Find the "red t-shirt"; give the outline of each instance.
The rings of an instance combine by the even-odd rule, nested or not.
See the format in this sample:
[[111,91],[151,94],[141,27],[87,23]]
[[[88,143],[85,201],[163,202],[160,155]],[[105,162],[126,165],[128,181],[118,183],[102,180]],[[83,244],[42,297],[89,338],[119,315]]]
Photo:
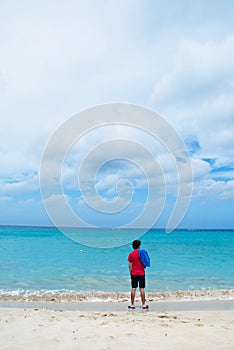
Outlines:
[[138,250],[136,249],[129,254],[128,258],[128,262],[132,263],[132,266],[131,275],[136,276],[140,276],[145,275],[145,270],[143,264],[141,262],[139,257]]

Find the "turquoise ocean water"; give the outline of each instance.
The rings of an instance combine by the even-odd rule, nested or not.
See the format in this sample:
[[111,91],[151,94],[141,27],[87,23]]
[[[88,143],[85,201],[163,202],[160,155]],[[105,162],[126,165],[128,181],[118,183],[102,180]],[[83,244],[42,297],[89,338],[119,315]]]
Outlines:
[[[51,291],[71,291],[86,292],[91,291],[124,292],[129,291],[130,286],[127,262],[127,257],[131,249],[131,243],[115,248],[92,248],[76,243],[65,236],[55,228],[23,227],[0,227],[0,293],[9,292],[13,294],[17,293]],[[186,290],[227,289],[234,289],[234,230],[180,230],[167,234],[162,230],[149,230],[141,239],[143,248],[147,249],[151,258],[151,267],[147,269],[147,292],[155,292]],[[81,235],[92,235],[92,239],[99,241],[105,236],[106,230],[80,230]],[[139,231],[133,232],[131,229],[131,235],[139,236]],[[121,234],[121,230],[115,233],[115,235]]]

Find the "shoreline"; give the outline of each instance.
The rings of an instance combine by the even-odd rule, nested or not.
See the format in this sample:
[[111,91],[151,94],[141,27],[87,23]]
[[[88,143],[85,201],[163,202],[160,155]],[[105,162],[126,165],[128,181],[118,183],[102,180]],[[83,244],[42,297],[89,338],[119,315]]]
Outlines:
[[[120,312],[127,311],[130,300],[130,292],[103,292],[99,291],[81,292],[50,291],[38,292],[29,292],[15,294],[10,291],[0,294],[0,308],[11,308],[40,309],[82,311],[94,312],[97,311],[116,311]],[[191,291],[162,292],[146,293],[146,301],[151,311],[156,312],[201,310],[234,310],[234,289],[229,290],[213,290]],[[141,302],[138,290],[135,302],[136,307],[135,311],[141,310]]]
[[[91,302],[104,302],[119,303],[128,301],[130,297],[130,291],[126,292],[91,291],[76,291],[54,290],[41,290],[37,291],[23,290],[0,290],[0,302],[47,302],[68,303]],[[174,291],[154,292],[154,293],[146,291],[146,297],[148,302],[165,302],[204,301],[229,300],[234,300],[234,289],[220,290],[222,289],[216,289],[214,290],[180,290]],[[139,291],[137,291],[136,300],[137,302],[139,299]]]
[[[38,310],[40,309],[51,310],[72,311],[95,312],[146,312],[141,308],[141,304],[139,300],[137,300],[135,305],[137,309],[133,310],[128,310],[129,301],[119,302],[90,302],[82,301],[74,303],[62,302],[42,302],[44,301],[37,302],[33,301],[29,302],[25,301],[0,301],[0,309],[31,309]],[[151,301],[147,302],[150,312],[156,312],[201,311],[229,311],[234,310],[234,300],[214,300],[198,301],[192,300],[194,301]]]

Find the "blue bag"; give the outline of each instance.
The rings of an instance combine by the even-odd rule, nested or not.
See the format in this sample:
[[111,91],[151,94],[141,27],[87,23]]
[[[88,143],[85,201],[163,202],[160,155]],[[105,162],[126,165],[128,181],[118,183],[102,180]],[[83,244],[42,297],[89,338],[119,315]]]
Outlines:
[[139,257],[141,261],[141,262],[144,266],[145,267],[150,267],[150,258],[147,251],[143,249],[139,249],[138,251]]

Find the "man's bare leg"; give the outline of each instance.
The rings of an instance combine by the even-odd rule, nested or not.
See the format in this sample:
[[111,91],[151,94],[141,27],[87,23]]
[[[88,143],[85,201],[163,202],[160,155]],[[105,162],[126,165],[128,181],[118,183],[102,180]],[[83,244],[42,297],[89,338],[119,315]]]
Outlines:
[[136,288],[132,288],[131,293],[131,307],[134,307],[135,298],[136,292]]
[[140,288],[140,294],[142,303],[142,307],[143,307],[147,306],[145,304],[145,293],[144,288]]

